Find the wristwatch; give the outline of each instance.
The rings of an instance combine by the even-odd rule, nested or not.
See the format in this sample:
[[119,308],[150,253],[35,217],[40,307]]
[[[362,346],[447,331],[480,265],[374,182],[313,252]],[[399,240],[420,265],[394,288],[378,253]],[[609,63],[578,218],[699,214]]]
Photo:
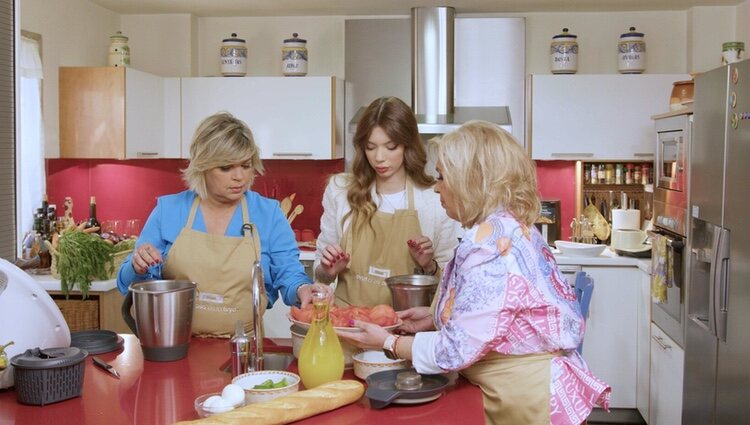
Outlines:
[[388,359],[395,360],[399,359],[396,353],[396,344],[399,336],[390,334],[385,340],[383,346],[383,351],[385,355]]

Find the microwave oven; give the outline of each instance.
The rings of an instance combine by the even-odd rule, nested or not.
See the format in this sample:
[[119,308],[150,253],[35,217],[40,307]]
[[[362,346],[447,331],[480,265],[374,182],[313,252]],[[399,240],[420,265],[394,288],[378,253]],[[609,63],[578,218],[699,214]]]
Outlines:
[[690,141],[691,139],[693,114],[685,114],[657,119],[655,123],[657,137],[654,170],[654,225],[678,235],[685,236],[687,232],[687,221]]

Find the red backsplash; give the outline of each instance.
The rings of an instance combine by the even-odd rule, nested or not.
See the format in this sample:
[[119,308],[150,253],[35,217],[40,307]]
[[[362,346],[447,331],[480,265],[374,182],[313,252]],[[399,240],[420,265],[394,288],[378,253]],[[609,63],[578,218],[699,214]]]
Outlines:
[[[97,196],[97,216],[100,222],[107,220],[137,218],[144,222],[155,205],[158,196],[184,190],[180,170],[187,166],[187,161],[175,159],[127,160],[47,159],[47,186],[50,203],[55,204],[61,209],[65,196],[72,197],[74,204],[74,217],[78,222],[88,217],[89,196]],[[253,189],[263,195],[280,200],[292,193],[297,193],[292,205],[302,204],[305,211],[292,223],[295,229],[312,229],[317,236],[319,232],[319,221],[323,211],[321,202],[328,176],[344,170],[344,160],[266,160],[264,164],[266,171],[265,175],[257,177]],[[569,225],[574,215],[575,189],[575,161],[537,161],[537,169],[540,192],[543,199],[556,198],[561,200],[562,222],[562,237],[567,240],[570,235]]]
[[[47,187],[50,204],[56,204],[61,210],[65,196],[73,198],[75,220],[80,221],[88,217],[89,196],[95,196],[97,200],[97,217],[99,221],[136,218],[145,221],[155,205],[157,196],[178,192],[186,189],[179,171],[187,166],[187,160],[171,159],[131,160],[47,159]],[[299,229],[312,229],[316,235],[319,231],[319,221],[323,211],[321,202],[328,176],[344,170],[344,160],[264,160],[266,174],[257,177],[253,189],[263,195],[280,200],[292,193],[297,193],[292,205],[302,204],[305,210],[293,221],[293,227]]]
[[561,234],[562,240],[569,240],[571,231],[569,224],[575,216],[575,161],[536,161],[538,183],[541,196],[544,199],[560,199],[561,213]]

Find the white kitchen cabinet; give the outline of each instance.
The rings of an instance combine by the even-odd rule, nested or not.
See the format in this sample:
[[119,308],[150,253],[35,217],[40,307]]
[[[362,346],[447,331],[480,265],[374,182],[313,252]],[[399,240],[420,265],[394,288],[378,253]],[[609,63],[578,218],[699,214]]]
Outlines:
[[59,71],[60,153],[61,158],[101,158],[114,159],[137,158],[179,158],[181,154],[180,145],[179,78],[165,78],[130,68],[100,67],[61,67]]
[[593,373],[612,387],[611,408],[636,408],[637,342],[637,321],[640,277],[637,267],[627,267],[583,266],[582,270],[593,278],[594,286],[585,333],[582,354]]
[[649,397],[650,375],[650,363],[651,341],[650,335],[651,317],[651,302],[650,283],[651,274],[639,268],[640,282],[639,287],[637,321],[637,397],[636,402],[637,408],[643,418],[649,418]]
[[653,425],[680,425],[682,417],[682,396],[683,382],[684,350],[680,347],[657,326],[653,323],[651,327],[650,386],[650,403],[648,424]]
[[182,154],[188,158],[190,142],[200,122],[207,117],[221,111],[229,112],[246,123],[251,129],[263,159],[334,159],[343,157],[344,101],[344,81],[334,77],[246,77],[236,78],[206,77],[202,78],[182,78],[181,94],[182,132]]
[[690,79],[688,75],[677,74],[603,75],[532,75],[531,80],[531,130],[530,139],[532,159],[542,160],[627,160],[650,161],[654,159],[655,146],[651,116],[669,110],[669,100],[674,81]]

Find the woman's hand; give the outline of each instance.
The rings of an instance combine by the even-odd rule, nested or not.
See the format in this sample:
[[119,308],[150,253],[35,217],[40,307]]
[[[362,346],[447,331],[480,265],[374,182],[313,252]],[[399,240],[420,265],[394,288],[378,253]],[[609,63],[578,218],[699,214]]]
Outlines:
[[337,335],[353,345],[364,349],[375,350],[382,350],[385,340],[390,334],[387,330],[377,325],[372,323],[354,320],[352,325],[361,329],[361,332],[336,329],[335,331]]
[[317,283],[314,284],[304,284],[298,287],[297,292],[298,298],[300,302],[302,308],[311,303],[313,298],[313,293],[317,292],[324,293],[326,298],[328,298],[333,302],[334,298],[332,295],[334,290],[330,286]]
[[430,314],[429,307],[415,307],[397,312],[398,317],[403,321],[402,325],[397,328],[397,331],[403,333],[414,334],[418,332],[434,330],[433,316]]
[[155,248],[150,244],[144,243],[136,248],[131,259],[132,266],[135,272],[140,275],[145,274],[151,266],[155,266],[163,261],[160,251]]
[[349,254],[343,251],[339,245],[333,244],[325,247],[322,252],[321,262],[319,268],[324,273],[333,278],[334,278],[347,267],[350,259]]
[[434,275],[436,271],[437,263],[433,261],[434,253],[434,249],[432,241],[427,236],[419,236],[408,240],[407,244],[411,255],[415,261],[422,269],[427,274]]

